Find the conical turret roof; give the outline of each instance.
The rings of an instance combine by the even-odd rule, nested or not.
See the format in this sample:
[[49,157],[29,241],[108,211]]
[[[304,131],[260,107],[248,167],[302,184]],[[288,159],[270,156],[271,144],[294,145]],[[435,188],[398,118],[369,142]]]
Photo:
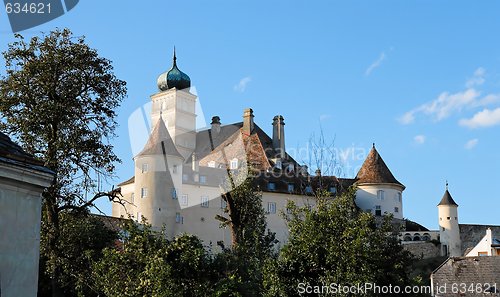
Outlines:
[[395,184],[404,187],[404,185],[397,180],[393,175],[379,154],[374,145],[373,146],[362,166],[358,172],[356,176],[357,183],[364,184]]
[[183,158],[175,146],[173,141],[163,120],[161,116],[157,122],[152,130],[147,143],[144,148],[137,156],[154,155],[163,155],[164,152],[167,155]]
[[458,205],[453,199],[451,195],[448,190],[447,188],[438,206],[445,205],[451,205],[458,206]]

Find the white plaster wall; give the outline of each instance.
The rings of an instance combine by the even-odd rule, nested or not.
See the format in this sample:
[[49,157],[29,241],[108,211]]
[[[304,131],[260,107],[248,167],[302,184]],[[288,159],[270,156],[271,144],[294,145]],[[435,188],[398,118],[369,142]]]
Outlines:
[[[359,185],[356,194],[356,204],[364,211],[370,210],[372,214],[375,214],[376,205],[380,205],[382,214],[386,213],[393,214],[394,218],[403,219],[403,188],[399,186],[390,184],[382,184],[378,185]],[[384,199],[382,200],[378,199],[377,193],[380,189],[384,191]],[[399,202],[398,197],[398,193],[401,193],[401,202]],[[395,213],[395,207],[399,207],[399,212]]]
[[488,229],[485,236],[481,239],[481,240],[470,252],[466,254],[466,257],[470,257],[479,256],[479,252],[486,252],[488,256],[490,256],[494,255],[492,249],[491,245],[492,243],[492,234],[490,229]]
[[5,167],[0,163],[0,284],[2,297],[37,296],[39,257],[40,229],[41,215],[41,193],[44,187],[50,185],[51,175]]
[[440,231],[440,239],[441,243],[448,246],[449,256],[454,257],[462,256],[461,251],[461,244],[459,228],[458,217],[458,210],[457,206],[440,205],[438,208],[438,212]]

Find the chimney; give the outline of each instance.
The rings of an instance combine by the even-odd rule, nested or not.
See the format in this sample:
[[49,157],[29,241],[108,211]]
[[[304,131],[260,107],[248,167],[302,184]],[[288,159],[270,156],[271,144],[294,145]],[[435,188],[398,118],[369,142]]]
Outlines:
[[273,137],[272,135],[273,141],[273,145],[274,149],[278,152],[279,157],[283,159],[286,159],[285,147],[285,143],[284,126],[285,125],[283,116],[279,115],[278,115],[273,118]]
[[254,128],[254,122],[253,117],[254,119],[253,110],[250,108],[248,108],[244,110],[243,119],[243,133],[249,135],[253,132]]
[[221,127],[220,129],[221,124],[220,121],[220,117],[218,116],[214,116],[212,117],[211,128],[211,132],[214,137],[218,135],[220,133]]

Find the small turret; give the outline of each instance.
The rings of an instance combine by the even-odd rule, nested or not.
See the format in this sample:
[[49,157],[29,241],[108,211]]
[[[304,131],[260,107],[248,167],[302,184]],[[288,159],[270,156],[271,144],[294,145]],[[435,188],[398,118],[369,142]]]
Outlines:
[[437,206],[438,208],[439,223],[440,229],[441,255],[446,256],[455,257],[462,256],[461,247],[461,243],[459,226],[458,219],[458,205],[452,197],[448,189],[448,183],[447,181],[445,193]]

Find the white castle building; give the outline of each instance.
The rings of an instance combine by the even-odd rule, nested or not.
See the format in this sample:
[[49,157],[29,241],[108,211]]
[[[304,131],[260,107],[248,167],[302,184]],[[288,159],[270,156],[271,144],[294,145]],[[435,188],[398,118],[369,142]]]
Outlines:
[[[396,222],[401,222],[404,229],[399,235],[404,245],[416,247],[432,240],[439,240],[441,247],[432,246],[435,254],[459,256],[469,253],[479,241],[489,242],[481,237],[486,233],[491,242],[494,236],[500,237],[500,227],[458,224],[458,207],[448,190],[448,186],[438,206],[439,230],[431,231],[416,223],[403,219],[403,192],[406,187],[394,177],[374,145],[355,178],[338,178],[334,176],[322,176],[318,169],[315,175],[310,175],[307,166],[300,164],[286,152],[284,116],[278,115],[272,119],[272,136],[268,135],[255,123],[253,109],[244,109],[242,122],[223,125],[219,116],[213,116],[210,129],[196,131],[196,116],[195,109],[197,97],[190,92],[190,77],[178,69],[174,51],[173,64],[170,70],[160,75],[157,80],[158,92],[151,96],[152,103],[151,118],[152,128],[147,142],[142,151],[134,157],[134,177],[119,184],[126,205],[113,204],[112,217],[131,217],[140,221],[143,217],[155,228],[165,227],[169,238],[182,233],[195,234],[207,244],[213,247],[220,241],[229,246],[231,241],[229,229],[220,228],[220,222],[214,218],[223,214],[226,206],[221,196],[229,174],[236,176],[247,176],[250,167],[262,194],[263,207],[266,211],[268,227],[282,244],[287,240],[288,230],[281,213],[286,211],[287,201],[294,201],[297,205],[314,207],[316,203],[314,193],[318,189],[328,190],[332,197],[353,185],[357,186],[356,203],[361,210],[370,212],[377,216],[392,214]],[[477,247],[472,253],[483,253]],[[422,249],[416,249],[413,253],[420,254]]]
[[291,200],[300,205],[315,206],[313,192],[318,188],[328,189],[332,196],[356,183],[358,187],[356,202],[359,207],[378,216],[389,213],[397,219],[403,219],[403,192],[405,188],[392,174],[374,146],[371,150],[356,177],[352,179],[322,176],[318,170],[314,177],[307,172],[307,167],[296,162],[285,150],[285,120],[280,114],[272,119],[273,133],[270,137],[255,123],[252,109],[246,109],[243,114],[243,121],[223,126],[219,116],[213,116],[210,129],[195,131],[196,119],[195,109],[197,97],[190,92],[190,78],[178,69],[174,51],[173,65],[170,70],[160,75],[157,81],[159,91],[151,97],[152,103],[151,120],[153,127],[144,149],[134,157],[135,168],[133,177],[119,185],[126,202],[125,207],[114,203],[112,211],[113,217],[132,217],[136,219],[145,218],[154,227],[166,227],[168,237],[183,233],[197,234],[208,246],[220,241],[230,245],[230,230],[220,228],[215,216],[224,214],[225,203],[221,198],[221,186],[227,178],[227,167],[231,173],[246,174],[249,167],[259,172],[257,181],[262,192],[263,207],[267,212],[268,228],[275,233],[278,240],[282,243],[286,241],[288,234],[285,222],[280,213],[286,210],[287,201]]

